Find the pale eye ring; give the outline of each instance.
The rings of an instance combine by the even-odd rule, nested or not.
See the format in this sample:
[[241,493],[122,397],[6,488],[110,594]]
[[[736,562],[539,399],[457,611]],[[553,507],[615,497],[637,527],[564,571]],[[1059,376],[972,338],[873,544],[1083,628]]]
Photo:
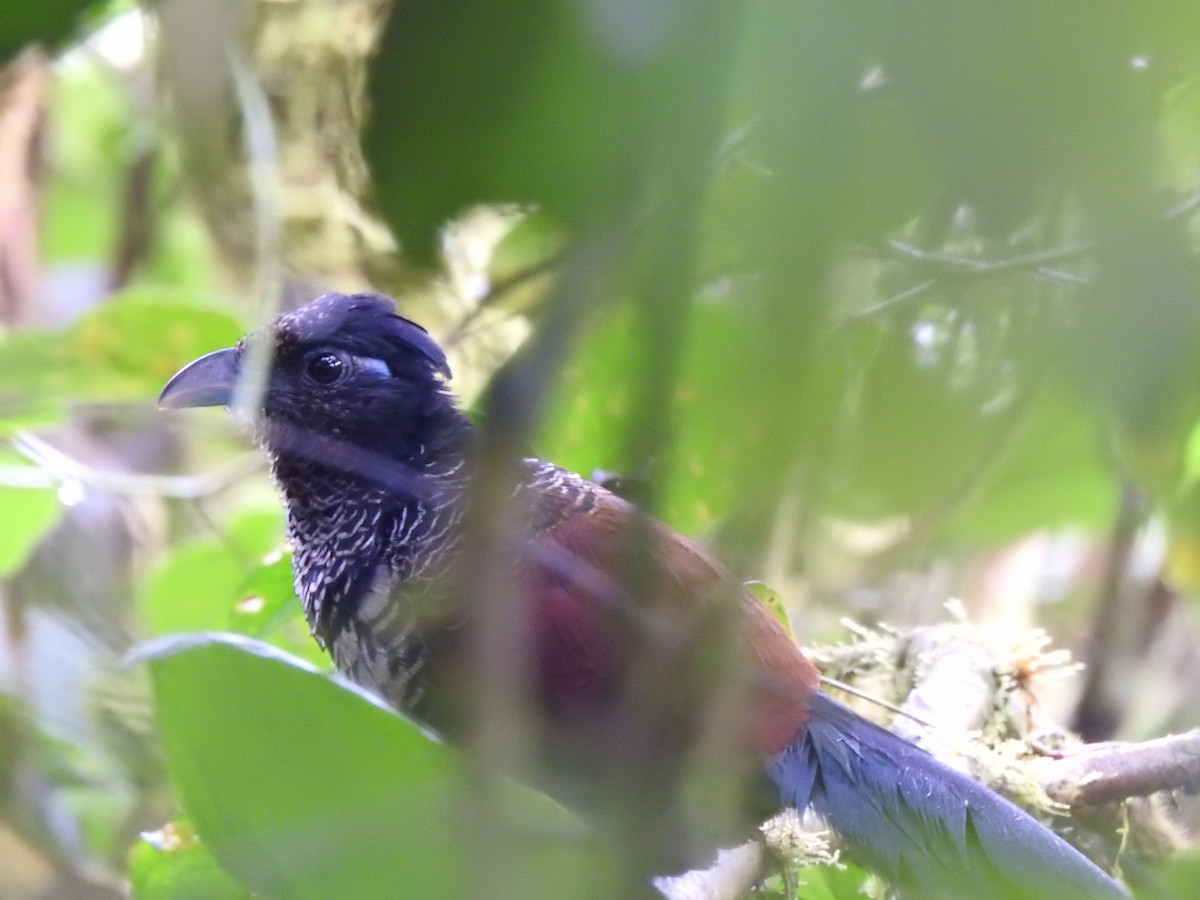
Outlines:
[[321,385],[331,385],[342,379],[345,375],[349,368],[346,361],[341,355],[331,352],[326,352],[315,355],[308,360],[305,366],[305,375],[314,382]]

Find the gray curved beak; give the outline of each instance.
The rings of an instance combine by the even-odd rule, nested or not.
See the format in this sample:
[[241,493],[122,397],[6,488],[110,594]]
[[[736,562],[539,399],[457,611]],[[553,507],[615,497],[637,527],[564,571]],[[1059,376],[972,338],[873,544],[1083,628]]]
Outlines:
[[230,405],[239,374],[239,351],[234,347],[209,353],[188,364],[172,376],[159,395],[158,404],[160,408],[182,408]]

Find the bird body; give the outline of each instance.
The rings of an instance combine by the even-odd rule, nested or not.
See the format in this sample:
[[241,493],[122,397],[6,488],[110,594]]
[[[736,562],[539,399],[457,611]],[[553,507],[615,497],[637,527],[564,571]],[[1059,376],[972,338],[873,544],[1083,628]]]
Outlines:
[[[537,735],[550,765],[589,794],[615,770],[651,792],[677,775],[687,754],[718,721],[723,751],[753,773],[754,791],[771,784],[775,804],[815,810],[829,822],[859,858],[898,886],[924,897],[1124,897],[1124,890],[1077,851],[1011,803],[819,692],[819,675],[776,618],[697,545],[593,482],[539,459],[517,464],[510,505],[512,557],[507,584]],[[454,596],[468,528],[477,434],[447,391],[448,367],[440,350],[420,327],[395,315],[390,302],[378,296],[331,294],[275,320],[265,333],[274,355],[255,429],[286,505],[296,587],[314,637],[329,650],[338,669],[399,708],[454,737],[470,733],[472,709],[459,701],[471,612]],[[227,405],[244,356],[241,346],[200,359],[176,375],[162,392],[163,406]]]

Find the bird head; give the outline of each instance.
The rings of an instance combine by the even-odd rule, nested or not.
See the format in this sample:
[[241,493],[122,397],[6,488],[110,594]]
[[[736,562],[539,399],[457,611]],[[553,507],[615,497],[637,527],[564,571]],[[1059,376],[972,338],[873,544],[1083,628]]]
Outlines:
[[444,353],[421,326],[396,314],[390,300],[378,295],[329,293],[303,307],[276,317],[258,334],[248,336],[235,347],[213,352],[187,365],[172,377],[159,396],[159,406],[172,408],[230,405],[239,379],[244,378],[252,341],[268,341],[270,365],[257,418],[258,432],[268,451],[280,450],[280,435],[304,432],[399,458],[419,448],[436,446],[442,433],[462,418],[445,384],[451,374]]

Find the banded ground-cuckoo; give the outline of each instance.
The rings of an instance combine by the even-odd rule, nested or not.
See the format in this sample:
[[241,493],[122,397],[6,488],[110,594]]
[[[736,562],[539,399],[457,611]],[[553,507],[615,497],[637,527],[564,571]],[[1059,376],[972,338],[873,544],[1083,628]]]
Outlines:
[[[585,809],[607,785],[639,786],[649,804],[670,803],[651,786],[679,775],[678,764],[720,717],[724,750],[769,791],[773,806],[810,809],[828,821],[854,856],[912,897],[1124,897],[1124,889],[1069,844],[1002,797],[820,692],[817,672],[776,619],[697,545],[589,480],[535,458],[517,463],[510,505],[513,557],[503,576],[523,649],[533,742],[550,775],[545,782]],[[450,372],[443,352],[420,326],[397,315],[390,300],[374,294],[332,294],[276,318],[257,338],[271,344],[271,363],[254,428],[286,506],[295,584],[313,635],[345,675],[454,739],[471,732],[471,706],[462,702],[467,608],[455,599],[455,566],[462,562],[479,437],[447,387]],[[164,407],[228,405],[247,354],[247,341],[193,361],[170,380],[159,399]],[[604,781],[605,774],[631,767],[630,778]],[[623,728],[641,729],[641,741],[628,740]]]

